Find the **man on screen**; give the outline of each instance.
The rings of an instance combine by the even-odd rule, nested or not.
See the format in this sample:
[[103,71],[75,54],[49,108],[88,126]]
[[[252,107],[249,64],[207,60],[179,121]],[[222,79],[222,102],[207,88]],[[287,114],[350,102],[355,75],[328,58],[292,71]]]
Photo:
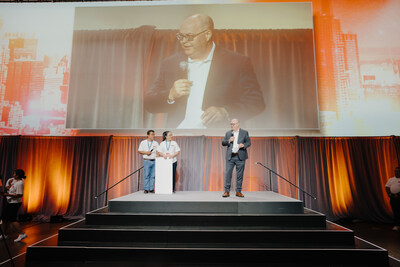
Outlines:
[[187,129],[218,128],[230,118],[235,117],[245,120],[263,111],[265,106],[261,90],[249,58],[216,46],[212,39],[214,27],[213,19],[203,14],[198,14],[187,17],[182,23],[177,38],[185,52],[176,54],[163,61],[160,72],[155,82],[145,95],[145,105],[147,110],[154,113],[168,113],[167,127]]

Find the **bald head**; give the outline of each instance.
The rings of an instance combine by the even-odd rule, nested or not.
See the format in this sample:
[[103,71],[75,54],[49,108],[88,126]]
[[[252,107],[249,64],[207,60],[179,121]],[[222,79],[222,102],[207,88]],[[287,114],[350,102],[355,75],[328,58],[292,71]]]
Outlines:
[[184,51],[186,55],[195,61],[200,61],[206,59],[212,49],[213,44],[212,41],[212,32],[214,28],[214,24],[212,20],[209,16],[202,14],[196,14],[188,17],[183,21],[180,27],[180,31],[179,35],[182,36],[179,40]]
[[197,26],[203,30],[209,30],[213,31],[214,29],[214,23],[212,19],[208,16],[204,14],[195,14],[186,18],[182,23],[182,25],[185,24],[189,23],[190,24],[197,24]]
[[234,131],[237,131],[239,129],[240,125],[240,123],[238,119],[234,118],[233,120],[232,118],[230,125],[231,125],[231,129]]

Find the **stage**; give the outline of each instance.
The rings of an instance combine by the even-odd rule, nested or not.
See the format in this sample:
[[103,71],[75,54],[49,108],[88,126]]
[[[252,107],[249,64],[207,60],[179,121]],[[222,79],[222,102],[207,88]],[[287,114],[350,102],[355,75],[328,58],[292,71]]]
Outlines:
[[270,191],[258,192],[243,192],[244,198],[236,197],[234,191],[229,198],[222,198],[222,192],[179,191],[169,195],[153,194],[141,191],[110,200],[109,205],[86,214],[86,219],[70,225],[59,230],[57,246],[40,243],[27,248],[27,266],[129,266],[133,265],[144,266],[263,266],[267,264],[271,266],[388,266],[388,255],[387,251],[355,237],[353,231],[328,221],[323,214],[303,207],[303,202]]
[[109,212],[116,212],[147,213],[202,213],[225,214],[300,214],[304,213],[303,205],[302,201],[291,198],[269,191],[243,192],[245,197],[241,198],[235,196],[235,192],[231,192],[231,196],[226,198],[222,197],[223,192],[213,191],[178,191],[173,194],[155,194],[151,193],[145,194],[141,191],[124,196],[109,201]]

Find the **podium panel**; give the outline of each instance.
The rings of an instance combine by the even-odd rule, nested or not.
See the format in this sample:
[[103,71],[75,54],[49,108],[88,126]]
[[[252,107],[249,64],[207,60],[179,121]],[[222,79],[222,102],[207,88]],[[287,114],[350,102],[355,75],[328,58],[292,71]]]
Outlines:
[[172,173],[172,166],[173,164],[172,159],[165,159],[162,157],[158,157],[156,158],[155,167],[155,193],[158,194],[172,194],[173,188],[172,182],[173,178]]

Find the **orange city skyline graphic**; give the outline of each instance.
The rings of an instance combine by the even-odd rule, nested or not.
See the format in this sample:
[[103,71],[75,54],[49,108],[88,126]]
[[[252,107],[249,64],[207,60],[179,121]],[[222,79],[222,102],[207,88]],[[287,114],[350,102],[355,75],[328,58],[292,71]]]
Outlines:
[[[367,43],[369,36],[365,36],[366,29],[356,24],[352,33],[351,16],[345,16],[345,3],[341,8],[340,4],[348,1],[340,1],[334,5],[332,1],[313,1],[316,66],[321,129],[319,134],[326,135],[384,135],[399,134],[399,129],[395,126],[400,124],[400,45],[389,48],[376,45],[368,47],[366,43],[359,43],[360,39]],[[40,37],[36,38],[35,33],[9,32],[0,24],[0,59],[0,135],[75,135],[78,131],[65,128],[70,60],[71,54],[47,55],[45,51],[39,59],[38,51],[42,43]],[[341,13],[345,22],[346,26],[342,26]],[[394,34],[382,29],[383,34]],[[363,31],[361,38],[356,31]],[[354,5],[352,12],[357,12]],[[340,10],[335,15],[335,9]]]
[[46,55],[43,60],[38,60],[36,55],[37,53],[38,39],[24,36],[24,34],[5,34],[4,39],[8,41],[8,46],[2,46],[0,58],[0,80],[1,84],[0,99],[0,128],[3,134],[62,135],[66,133],[64,127],[65,120],[68,88],[69,66],[69,57],[65,56],[59,60]]

